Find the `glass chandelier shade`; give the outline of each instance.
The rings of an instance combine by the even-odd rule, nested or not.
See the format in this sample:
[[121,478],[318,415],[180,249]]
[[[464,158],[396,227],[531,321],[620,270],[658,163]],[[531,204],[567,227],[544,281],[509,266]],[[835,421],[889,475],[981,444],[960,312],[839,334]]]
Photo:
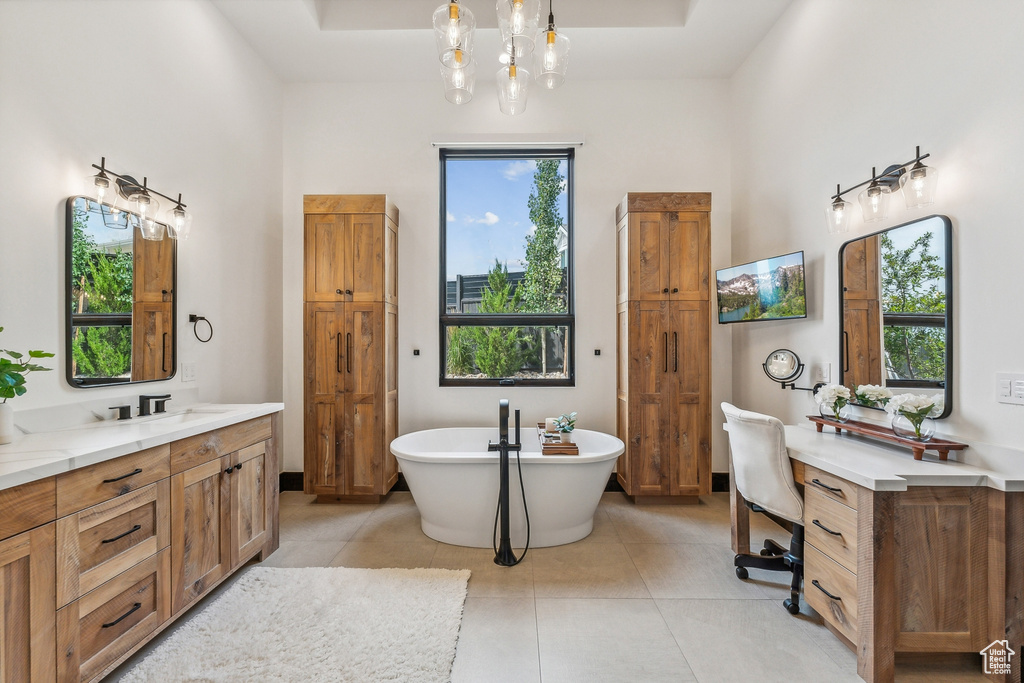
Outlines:
[[454,104],[463,104],[471,101],[475,85],[476,73],[476,62],[459,50],[453,53],[454,57],[453,62],[454,66],[450,67],[442,64],[440,69],[445,88],[445,94],[446,100]]
[[142,218],[140,221],[140,230],[144,239],[152,241],[163,241],[165,225],[150,218]]
[[105,172],[101,171],[93,177],[94,192],[97,202],[102,204],[107,201],[108,195],[112,198],[115,193],[110,192],[111,181]]
[[899,181],[907,209],[922,207],[933,203],[938,173],[934,167],[926,166],[919,161],[906,172],[901,175]]
[[890,195],[889,188],[878,184],[876,172],[873,167],[872,172],[872,182],[858,196],[865,222],[872,222],[886,219]]
[[471,55],[476,25],[475,19],[472,12],[455,1],[444,4],[437,8],[433,15],[433,22],[437,51],[442,64],[452,67],[455,60],[454,52],[460,50],[467,55]]
[[533,42],[536,36],[539,25],[540,9],[540,0],[497,0],[496,9],[498,24],[506,53],[511,54],[513,49],[513,41],[517,59],[530,54],[533,49]]
[[167,225],[167,234],[171,239],[187,240],[190,234],[193,217],[185,209],[181,204],[181,196],[179,195],[178,204],[169,212],[169,222]]
[[[850,216],[852,204],[838,196],[826,206],[826,215],[830,234],[840,234],[848,232],[850,225]],[[840,191],[840,187],[837,184],[837,196]]]
[[530,75],[528,71],[519,67],[513,62],[508,66],[501,69],[497,72],[497,79],[500,111],[504,114],[513,116],[523,113],[526,108]]
[[158,200],[147,191],[143,191],[132,196],[131,200],[134,206],[134,210],[139,214],[141,220],[155,220],[160,205]]
[[554,28],[553,24],[549,24],[548,28],[540,32],[538,39],[539,48],[536,52],[536,70],[538,82],[547,89],[554,89],[558,87],[564,82],[570,45],[569,39]]

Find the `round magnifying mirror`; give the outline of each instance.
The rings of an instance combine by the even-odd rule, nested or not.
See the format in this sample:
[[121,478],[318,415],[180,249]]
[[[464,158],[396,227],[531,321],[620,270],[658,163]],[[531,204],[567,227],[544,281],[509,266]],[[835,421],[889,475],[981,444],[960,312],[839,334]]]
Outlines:
[[792,382],[802,373],[803,365],[795,353],[787,349],[779,349],[772,352],[767,358],[763,365],[766,374],[772,379],[778,382]]

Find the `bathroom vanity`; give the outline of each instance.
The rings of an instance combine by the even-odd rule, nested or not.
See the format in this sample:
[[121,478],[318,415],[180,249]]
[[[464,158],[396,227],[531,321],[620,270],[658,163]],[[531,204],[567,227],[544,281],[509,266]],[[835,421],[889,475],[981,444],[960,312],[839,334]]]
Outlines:
[[251,558],[265,559],[278,548],[280,402],[250,405],[201,405],[184,411],[128,421],[100,421],[49,432],[26,434],[0,451],[0,680],[93,681],[101,678],[145,644]]

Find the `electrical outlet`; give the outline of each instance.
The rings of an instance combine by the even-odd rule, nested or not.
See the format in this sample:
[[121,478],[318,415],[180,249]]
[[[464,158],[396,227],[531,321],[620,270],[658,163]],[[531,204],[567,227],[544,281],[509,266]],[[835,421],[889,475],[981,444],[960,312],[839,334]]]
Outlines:
[[181,365],[182,377],[181,382],[196,382],[196,362],[183,362]]
[[829,383],[831,380],[831,363],[819,363],[814,365],[813,380],[816,383],[820,382]]
[[1024,373],[997,373],[996,377],[997,391],[997,401],[1001,403],[1016,404],[1024,405]]

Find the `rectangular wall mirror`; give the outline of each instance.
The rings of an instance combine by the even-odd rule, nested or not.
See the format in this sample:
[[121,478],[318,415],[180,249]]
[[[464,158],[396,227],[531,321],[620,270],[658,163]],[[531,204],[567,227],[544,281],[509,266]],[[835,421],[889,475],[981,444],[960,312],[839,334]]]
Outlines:
[[934,215],[846,242],[840,249],[840,365],[839,382],[851,388],[865,384],[886,385],[893,393],[940,394],[944,403],[943,418],[950,414],[952,407],[952,225],[947,216]]
[[160,240],[143,239],[138,215],[80,196],[68,198],[66,218],[67,239],[66,254],[66,378],[72,386],[80,388],[162,380],[173,377],[175,369],[175,336],[176,240],[165,237]]

